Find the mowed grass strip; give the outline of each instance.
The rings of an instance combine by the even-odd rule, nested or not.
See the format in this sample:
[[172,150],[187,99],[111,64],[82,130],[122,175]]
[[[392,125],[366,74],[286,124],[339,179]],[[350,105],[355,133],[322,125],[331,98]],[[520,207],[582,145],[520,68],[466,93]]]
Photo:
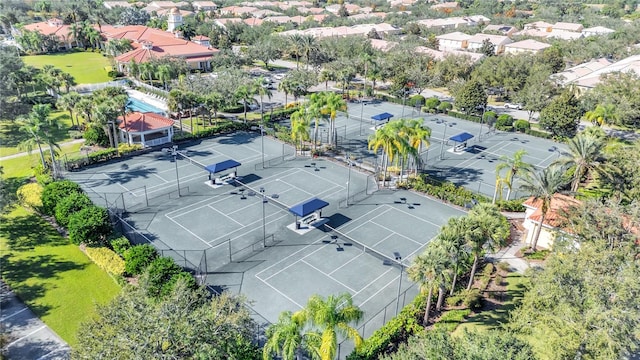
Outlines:
[[[30,154],[2,160],[0,161],[0,165],[3,169],[4,174],[3,178],[24,178],[33,176],[34,174],[33,168],[41,164],[40,154],[36,147]],[[80,153],[80,149],[83,145],[82,141],[77,143],[74,143],[63,145],[60,150],[56,149],[58,153],[58,158],[64,156],[64,154],[76,154]],[[48,146],[43,145],[43,149],[46,161],[50,161]]]
[[95,314],[95,304],[104,304],[111,300],[120,292],[120,288],[110,276],[95,265],[79,250],[78,246],[70,244],[67,239],[60,236],[54,228],[40,217],[19,206],[0,219],[0,272],[4,280],[25,303],[50,327],[63,339],[73,347],[77,342],[76,334],[81,323]]
[[113,80],[108,76],[108,72],[105,68],[110,66],[109,58],[101,54],[92,52],[74,52],[66,53],[44,55],[22,56],[24,63],[41,69],[45,65],[52,65],[73,76],[77,84],[89,84],[105,82]]
[[[21,131],[19,122],[12,120],[0,121],[0,157],[11,155],[25,151],[24,149],[20,149],[19,146],[24,141],[29,139],[29,135]],[[57,143],[68,142],[71,138],[69,130],[72,125],[71,118],[68,111],[57,111],[53,110],[50,115],[50,118],[57,120],[60,126],[59,128],[54,130],[54,138]],[[48,148],[47,144],[43,144],[44,148]]]

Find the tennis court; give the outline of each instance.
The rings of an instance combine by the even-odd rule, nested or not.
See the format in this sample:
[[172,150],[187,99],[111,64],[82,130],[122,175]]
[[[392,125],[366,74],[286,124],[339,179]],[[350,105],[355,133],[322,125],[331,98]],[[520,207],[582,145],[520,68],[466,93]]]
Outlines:
[[[198,278],[215,288],[244,294],[257,314],[266,321],[275,322],[282,310],[299,310],[313,294],[329,295],[348,291],[365,313],[365,320],[360,326],[361,335],[367,336],[395,314],[396,308],[410,302],[419,290],[401,272],[401,264],[408,267],[412,258],[421,252],[449,217],[463,215],[463,211],[407,191],[378,190],[374,177],[354,163],[351,167],[327,159],[295,158],[291,149],[274,140],[247,133],[236,133],[178,149],[187,157],[178,156],[176,161],[169,152],[156,151],[122,161],[69,173],[67,177],[79,183],[96,203],[108,206],[120,215],[119,228],[138,243],[152,242],[165,256],[170,256],[183,266],[193,269]],[[236,169],[238,177],[221,186],[212,186],[203,165],[233,159],[243,164]],[[311,198],[319,198],[330,204],[321,210],[321,219],[311,223],[301,222],[297,230],[294,223],[301,220],[288,209]],[[265,150],[265,167],[262,166],[262,146]],[[176,173],[181,181],[178,188]]]

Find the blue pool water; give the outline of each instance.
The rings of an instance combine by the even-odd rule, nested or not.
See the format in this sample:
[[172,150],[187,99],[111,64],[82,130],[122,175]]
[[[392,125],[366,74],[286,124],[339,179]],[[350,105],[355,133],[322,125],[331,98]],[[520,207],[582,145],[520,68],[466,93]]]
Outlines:
[[160,114],[165,115],[165,111],[154,106],[134,98],[129,98],[127,105],[127,109],[128,108],[133,111],[144,112],[151,112]]

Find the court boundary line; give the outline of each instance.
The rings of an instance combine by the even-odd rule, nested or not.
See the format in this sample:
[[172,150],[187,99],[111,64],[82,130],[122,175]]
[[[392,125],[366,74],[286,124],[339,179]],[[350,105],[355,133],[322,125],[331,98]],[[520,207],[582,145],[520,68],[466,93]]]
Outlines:
[[322,270],[313,265],[306,261],[306,257],[301,259],[298,262],[304,263],[322,274],[326,277],[332,279],[333,281],[347,289],[353,293],[357,291],[355,290],[336,279],[331,275],[328,274]]

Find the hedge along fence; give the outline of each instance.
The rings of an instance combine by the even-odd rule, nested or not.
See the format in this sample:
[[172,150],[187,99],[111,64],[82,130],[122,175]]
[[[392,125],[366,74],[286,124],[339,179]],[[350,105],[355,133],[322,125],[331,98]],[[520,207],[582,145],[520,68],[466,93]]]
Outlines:
[[[527,122],[529,129],[527,126],[523,126],[520,121],[527,121],[520,119],[515,121],[515,123],[518,123],[520,128],[525,128],[524,133],[532,136],[547,139],[551,139],[553,138],[552,134],[543,131],[532,129],[528,121]],[[447,115],[457,118],[474,122],[479,123],[481,122],[481,117],[474,115],[469,115],[461,113],[454,111],[448,111]],[[520,129],[513,126],[506,126],[499,130],[510,132],[515,130],[520,132]]]
[[118,157],[118,152],[120,157],[129,156],[133,156],[144,153],[148,150],[143,149],[141,145],[135,144],[131,145],[125,144],[120,144],[117,152],[115,148],[109,148],[102,150],[100,150],[85,154],[79,154],[72,156],[65,156],[65,168],[68,170],[76,170],[86,166],[109,161]]
[[290,117],[291,115],[299,109],[299,106],[294,106],[296,107],[283,108],[267,112],[266,111],[262,119],[266,122],[278,121],[279,120]]
[[116,253],[112,250],[108,248],[104,247],[85,247],[84,250],[85,254],[99,267],[105,271],[112,275],[119,276],[123,276],[125,269],[125,261]]
[[173,138],[174,143],[178,143],[198,139],[210,137],[223,134],[231,133],[237,131],[249,131],[251,124],[239,122],[226,121],[217,124],[211,127],[192,133],[183,133],[175,134]]
[[421,324],[426,305],[426,295],[420,294],[408,305],[403,308],[398,315],[373,333],[361,346],[353,351],[347,358],[347,360],[371,360],[378,359],[380,355],[389,353],[395,350],[395,346],[406,341],[411,336],[426,331]]

